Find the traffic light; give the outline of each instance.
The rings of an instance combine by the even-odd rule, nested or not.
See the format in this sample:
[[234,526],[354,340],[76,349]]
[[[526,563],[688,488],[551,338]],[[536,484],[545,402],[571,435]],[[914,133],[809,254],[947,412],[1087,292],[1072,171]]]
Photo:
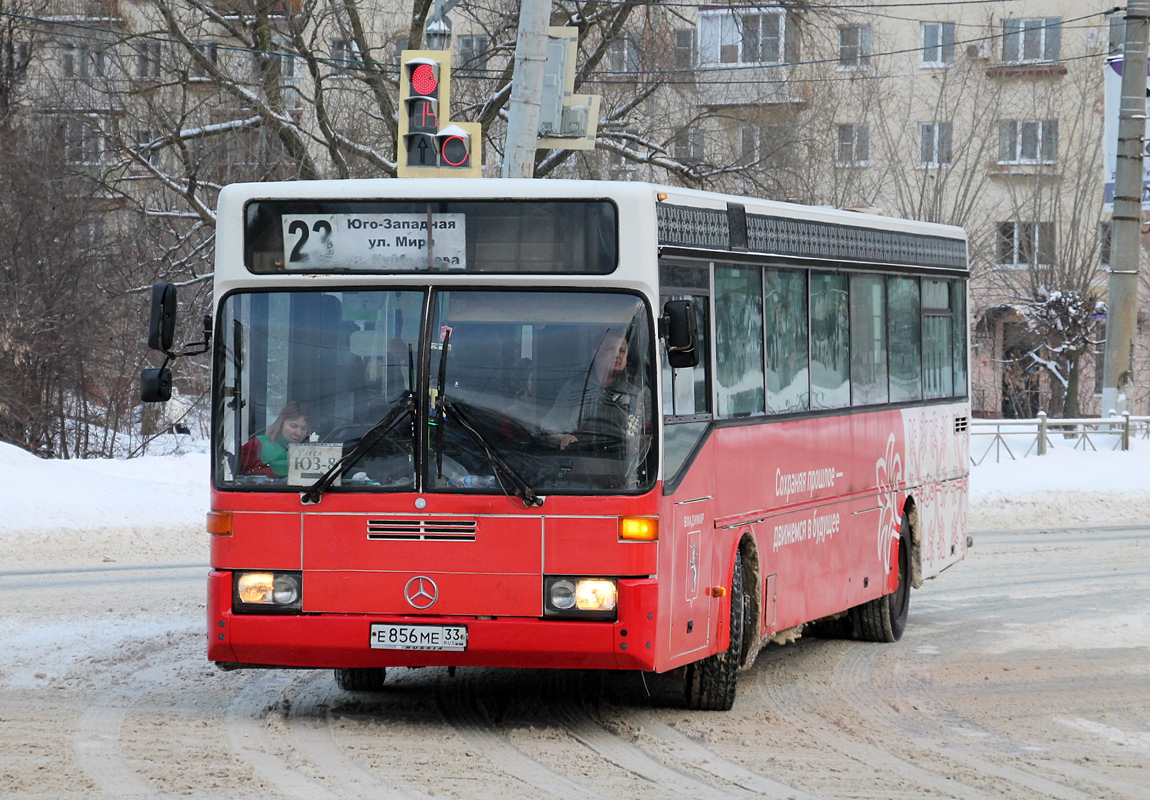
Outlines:
[[405,162],[408,167],[438,167],[438,149],[436,138],[439,126],[440,80],[440,62],[431,58],[417,57],[404,61],[404,103],[407,120],[407,128],[403,136],[407,157]]
[[481,127],[474,123],[450,123],[443,118],[450,108],[450,51],[402,51],[401,62],[400,111],[397,162],[398,177],[482,177],[482,159],[472,157],[472,146],[480,141]]
[[466,168],[470,167],[471,145],[471,135],[456,123],[448,126],[437,134],[437,150],[441,167],[454,168]]

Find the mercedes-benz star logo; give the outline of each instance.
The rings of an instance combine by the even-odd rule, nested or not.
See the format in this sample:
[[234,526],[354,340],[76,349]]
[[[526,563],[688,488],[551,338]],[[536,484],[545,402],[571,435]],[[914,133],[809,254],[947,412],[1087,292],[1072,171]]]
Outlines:
[[414,608],[421,610],[427,609],[438,600],[438,588],[436,584],[431,578],[424,576],[416,576],[408,581],[404,589],[404,596],[407,602]]

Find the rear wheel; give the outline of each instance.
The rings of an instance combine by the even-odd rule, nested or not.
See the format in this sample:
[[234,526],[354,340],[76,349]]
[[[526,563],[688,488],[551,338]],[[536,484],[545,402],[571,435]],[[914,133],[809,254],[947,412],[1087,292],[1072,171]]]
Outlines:
[[898,586],[894,592],[851,609],[851,616],[856,634],[861,640],[888,643],[898,641],[905,630],[909,609],[910,590],[909,579],[909,526],[904,514],[902,525],[903,537],[899,540],[898,555]]
[[737,674],[743,652],[743,639],[746,627],[742,559],[736,556],[732,577],[730,594],[730,644],[725,652],[712,655],[687,665],[685,680],[685,696],[688,708],[703,710],[729,710],[733,705],[736,692]]
[[386,668],[338,668],[334,670],[335,678],[338,687],[344,691],[378,692],[383,690],[386,678]]

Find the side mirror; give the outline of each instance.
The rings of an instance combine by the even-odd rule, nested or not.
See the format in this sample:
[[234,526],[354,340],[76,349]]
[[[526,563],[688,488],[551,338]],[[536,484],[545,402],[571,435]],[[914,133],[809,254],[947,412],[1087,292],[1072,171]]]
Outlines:
[[176,320],[177,299],[175,286],[168,283],[158,283],[153,285],[152,290],[151,316],[148,331],[148,347],[168,354],[173,346]]
[[142,371],[141,380],[141,401],[146,402],[166,402],[171,399],[172,381],[172,374],[170,369],[166,367],[155,369],[146,369]]
[[665,333],[669,366],[673,368],[696,367],[700,362],[696,321],[692,300],[671,300],[664,305],[664,313]]

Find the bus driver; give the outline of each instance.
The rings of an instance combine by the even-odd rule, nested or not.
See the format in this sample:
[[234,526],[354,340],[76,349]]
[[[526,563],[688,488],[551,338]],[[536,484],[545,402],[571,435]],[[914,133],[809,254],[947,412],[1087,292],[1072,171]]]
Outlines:
[[547,441],[562,450],[580,441],[579,434],[585,434],[585,443],[590,444],[597,437],[609,437],[611,446],[621,444],[638,435],[639,421],[643,419],[646,400],[645,393],[627,377],[628,343],[624,334],[608,330],[600,341],[587,374],[569,379],[559,391],[553,406],[544,419],[542,426],[548,432]]

